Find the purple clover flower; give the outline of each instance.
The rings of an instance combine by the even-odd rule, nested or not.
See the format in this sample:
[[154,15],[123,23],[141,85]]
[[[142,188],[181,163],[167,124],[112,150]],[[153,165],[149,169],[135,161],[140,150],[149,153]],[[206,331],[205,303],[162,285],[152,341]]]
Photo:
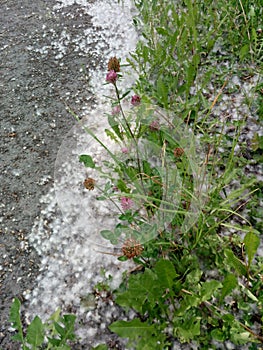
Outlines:
[[140,104],[141,100],[140,96],[136,95],[133,95],[131,99],[131,104],[134,106],[138,106]]
[[126,211],[132,208],[133,204],[134,204],[132,200],[133,199],[131,199],[127,197],[122,197],[121,200],[121,206],[124,211]]
[[128,154],[129,151],[127,147],[122,147],[121,152],[124,154]]
[[106,76],[106,81],[109,83],[115,84],[118,77],[117,73],[113,70],[112,70],[108,72]]

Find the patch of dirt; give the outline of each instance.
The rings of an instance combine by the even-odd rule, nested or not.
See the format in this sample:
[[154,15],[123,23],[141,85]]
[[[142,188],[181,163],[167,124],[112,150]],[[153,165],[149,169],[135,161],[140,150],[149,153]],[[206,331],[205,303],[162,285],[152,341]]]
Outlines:
[[[0,127],[0,148],[1,152],[0,171],[1,195],[0,212],[0,346],[2,350],[19,349],[19,344],[11,341],[10,323],[8,322],[10,305],[15,295],[23,301],[23,291],[33,288],[38,271],[39,258],[36,253],[28,244],[27,237],[42,207],[39,199],[53,184],[54,164],[58,149],[64,136],[74,124],[73,117],[66,111],[66,104],[76,112],[81,114],[81,106],[94,103],[94,97],[90,89],[88,71],[101,64],[100,58],[77,51],[73,40],[69,38],[65,49],[61,38],[64,31],[74,38],[91,25],[89,16],[75,5],[59,10],[53,11],[54,1],[48,0],[2,0],[0,19],[0,104],[1,108]],[[85,67],[84,73],[80,68]]]

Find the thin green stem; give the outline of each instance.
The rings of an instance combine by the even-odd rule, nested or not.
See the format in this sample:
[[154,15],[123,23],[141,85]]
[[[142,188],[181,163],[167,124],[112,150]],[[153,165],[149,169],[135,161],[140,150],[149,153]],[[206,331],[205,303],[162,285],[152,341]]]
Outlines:
[[145,189],[142,177],[142,172],[143,174],[141,167],[139,154],[137,141],[131,129],[128,121],[123,110],[120,97],[118,88],[116,84],[114,84],[116,94],[118,102],[123,119],[130,135],[134,143],[135,148],[136,156],[137,163],[140,180],[144,194],[146,195],[146,189]]

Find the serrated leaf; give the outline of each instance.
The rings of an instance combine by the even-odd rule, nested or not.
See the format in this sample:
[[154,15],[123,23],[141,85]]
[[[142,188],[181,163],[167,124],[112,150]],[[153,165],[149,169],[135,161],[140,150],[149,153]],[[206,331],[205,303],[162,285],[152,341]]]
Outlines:
[[17,333],[10,338],[15,341],[23,342],[23,338],[20,337],[22,336],[18,333]]
[[235,317],[231,314],[226,314],[222,316],[222,320],[230,324],[231,326],[231,322],[232,324],[235,320]]
[[158,283],[160,286],[161,287],[165,289],[167,288],[171,289],[174,283],[174,279],[178,276],[175,270],[175,268],[171,261],[163,259],[161,261],[160,259],[154,268],[154,272],[155,271],[158,277]]
[[183,300],[182,301],[180,305],[180,308],[176,310],[175,314],[178,316],[184,316],[186,311],[191,308],[193,307],[197,307],[200,303],[200,297],[196,295],[192,294],[194,295],[185,295]]
[[62,326],[57,322],[55,323],[54,324],[55,328],[58,334],[60,335],[61,339],[64,337],[65,333],[65,328]]
[[56,330],[60,336],[60,344],[58,345],[65,345],[65,342],[68,340],[72,340],[75,338],[74,329],[74,328],[76,317],[75,315],[69,315],[64,315],[61,321],[63,325],[63,326],[56,322],[55,323],[54,325]]
[[53,338],[49,338],[48,336],[48,341],[51,345],[56,346],[56,348],[60,345],[61,339]]
[[69,339],[71,340],[75,338],[74,330],[76,317],[77,316],[70,314],[63,316],[63,324],[64,322],[66,332],[65,332],[64,337],[65,341],[67,339]]
[[245,250],[248,257],[248,264],[250,265],[256,253],[260,243],[260,240],[258,236],[257,236],[252,232],[248,232],[244,238]]
[[223,342],[225,339],[225,335],[223,331],[222,333],[222,331],[218,329],[213,329],[215,330],[212,330],[211,334],[213,339],[215,339],[215,340]]
[[116,302],[123,307],[127,307],[132,308],[138,312],[142,312],[143,307],[146,301],[147,301],[154,306],[157,299],[159,295],[162,295],[162,290],[158,286],[156,282],[157,279],[155,274],[150,269],[146,269],[143,273],[140,273],[135,275],[131,275],[128,282],[128,287],[126,291],[117,295]]
[[41,320],[37,315],[33,320],[28,327],[27,332],[26,338],[26,342],[33,346],[33,350],[34,349],[42,344],[44,340],[44,329],[43,324]]
[[119,321],[115,322],[109,326],[109,329],[123,338],[135,339],[141,336],[151,336],[154,332],[155,328],[154,325],[150,325],[145,322],[141,322],[140,320],[135,318],[131,321]]
[[16,329],[18,333],[13,336],[12,339],[24,343],[23,331],[22,330],[22,325],[20,317],[20,310],[21,304],[18,298],[15,298],[11,306],[10,311],[9,321],[12,323],[12,327]]
[[214,294],[217,289],[222,287],[222,284],[218,281],[214,280],[210,280],[212,281],[203,282],[201,288],[200,294],[201,296],[201,301],[205,301],[211,299],[211,298]]
[[221,303],[225,297],[230,294],[232,290],[236,287],[237,287],[238,283],[236,276],[232,274],[228,274],[225,278],[223,282],[223,287],[221,291],[221,295],[220,297]]
[[247,275],[247,271],[244,265],[234,254],[231,250],[227,249],[226,249],[224,253],[225,253],[226,258],[225,260],[226,264],[230,266],[240,275],[245,276]]
[[187,281],[192,284],[193,283],[197,283],[199,282],[202,275],[202,271],[198,268],[196,269],[195,269],[189,272],[187,276],[186,277]]
[[90,155],[86,155],[84,154],[79,156],[79,161],[85,165],[85,167],[91,168],[95,168],[95,164]]
[[174,325],[176,333],[177,333],[182,340],[187,342],[195,337],[200,335],[200,322],[201,318],[199,317],[195,317],[195,316],[185,320],[183,324],[175,325],[177,324]]
[[106,135],[110,137],[110,139],[111,139],[116,142],[118,141],[118,140],[114,133],[108,129],[105,129],[105,131]]
[[247,344],[251,338],[251,334],[250,333],[245,331],[241,332],[240,331],[236,333],[232,331],[234,330],[232,328],[231,331],[231,339],[234,343],[235,344],[241,345],[243,344]]

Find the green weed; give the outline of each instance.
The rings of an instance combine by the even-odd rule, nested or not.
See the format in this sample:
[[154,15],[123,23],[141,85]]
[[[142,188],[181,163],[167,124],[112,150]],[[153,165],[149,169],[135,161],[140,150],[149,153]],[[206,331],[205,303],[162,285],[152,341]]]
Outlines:
[[15,298],[11,307],[10,314],[10,322],[17,333],[12,338],[12,339],[21,343],[23,350],[38,350],[43,349],[50,350],[48,349],[57,350],[70,350],[71,348],[68,342],[74,340],[75,340],[74,327],[76,316],[74,315],[67,315],[61,316],[59,308],[46,323],[43,323],[37,315],[28,326],[25,332],[22,323],[20,313],[20,302],[18,298]]

